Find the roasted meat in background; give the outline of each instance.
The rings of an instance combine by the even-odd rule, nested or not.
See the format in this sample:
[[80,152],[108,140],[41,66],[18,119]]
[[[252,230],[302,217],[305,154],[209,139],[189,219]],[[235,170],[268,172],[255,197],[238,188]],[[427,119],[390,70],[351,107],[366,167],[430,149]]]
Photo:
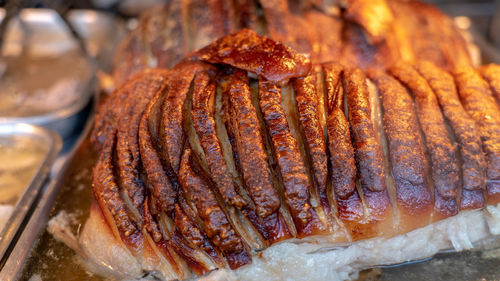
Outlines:
[[[80,241],[88,256],[123,275],[137,277],[153,272],[162,280],[186,279],[211,273],[213,278],[264,279],[284,279],[303,268],[311,280],[326,278],[325,271],[329,279],[345,279],[348,272],[371,265],[395,263],[431,255],[443,248],[465,249],[489,235],[500,233],[500,211],[496,206],[500,201],[500,106],[494,94],[498,83],[494,65],[478,69],[448,61],[449,72],[431,62],[422,60],[392,64],[386,71],[374,68],[364,71],[352,64],[332,62],[319,64],[281,43],[244,29],[220,39],[188,56],[169,70],[146,70],[135,75],[111,94],[98,110],[91,139],[100,156],[93,171],[93,192],[95,201]],[[373,41],[383,40],[384,32],[362,21],[372,33]],[[312,269],[300,262],[324,264],[321,270]]]
[[450,70],[458,66],[471,66],[471,58],[468,45],[452,21],[432,5],[415,1],[393,0],[306,0],[302,1],[272,0],[238,0],[234,1],[214,0],[209,1],[191,0],[173,1],[142,16],[138,26],[121,44],[114,58],[113,75],[116,85],[120,85],[132,75],[145,68],[170,68],[177,64],[186,54],[203,47],[222,36],[247,28],[293,48],[301,53],[307,54],[314,64],[335,61],[348,65],[357,66],[363,69],[373,67],[384,68],[402,60],[428,60],[441,67]]

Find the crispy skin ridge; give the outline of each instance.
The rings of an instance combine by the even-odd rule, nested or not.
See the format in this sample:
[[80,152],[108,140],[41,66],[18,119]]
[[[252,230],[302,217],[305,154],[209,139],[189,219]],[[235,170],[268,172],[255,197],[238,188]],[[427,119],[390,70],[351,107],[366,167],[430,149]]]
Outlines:
[[134,216],[139,217],[133,219],[140,220],[140,214],[142,213],[145,194],[145,188],[139,177],[140,153],[138,134],[141,117],[149,102],[160,89],[164,86],[165,76],[159,74],[156,79],[152,80],[147,84],[140,84],[134,90],[134,95],[130,98],[119,116],[117,124],[117,139],[116,144],[117,168],[120,178],[119,184],[130,199],[133,207],[133,213],[139,212]]
[[308,76],[294,80],[293,84],[297,106],[301,135],[303,139],[306,153],[305,160],[310,162],[310,171],[313,182],[319,193],[326,193],[327,169],[327,156],[325,139],[319,116],[319,99],[316,87],[316,74],[311,72]]
[[161,98],[164,93],[164,89],[160,89],[151,101],[142,117],[139,129],[139,142],[141,159],[146,175],[148,183],[152,186],[151,201],[155,208],[155,213],[162,211],[170,214],[173,210],[177,194],[161,163],[160,157],[156,148],[155,142],[152,138],[148,123],[154,106],[161,101]]
[[460,102],[453,77],[430,62],[420,62],[414,66],[421,75],[425,78],[437,97],[442,110],[452,129],[459,147],[461,160],[462,186],[462,191],[460,203],[460,209],[475,209],[484,206],[485,201],[483,191],[486,187],[486,162],[478,129],[476,122],[469,116]]
[[[203,81],[196,82],[193,91],[193,105],[191,113],[192,119],[202,147],[205,153],[206,159],[211,176],[224,200],[229,204],[239,208],[247,204],[238,193],[234,185],[233,180],[230,175],[223,155],[219,141],[216,135],[215,121],[214,117],[215,111],[215,83],[211,82],[208,73],[204,72],[200,72],[195,79]],[[197,85],[205,85],[201,89]]]
[[[175,224],[180,233],[184,236],[186,240],[193,244],[196,247],[202,250],[210,257],[211,261],[215,263],[219,268],[224,267],[224,263],[220,254],[216,249],[212,242],[208,238],[189,217],[185,214],[180,206],[176,203],[175,210],[175,214],[174,216]],[[210,264],[208,263],[203,266],[206,269],[210,269]],[[202,274],[207,273],[203,272]]]
[[[114,90],[106,100],[99,104],[96,114],[94,125],[90,137],[91,143],[96,151],[100,151],[109,131],[116,127],[119,116],[124,107],[131,99],[130,97],[131,93],[135,93],[135,89],[141,85],[150,83],[151,79],[155,79],[160,72],[153,70],[146,70],[135,75],[126,83]],[[168,73],[164,70],[162,70],[163,74]]]
[[[411,67],[393,68],[393,73],[411,89],[416,101],[417,113],[411,97],[395,79],[381,72],[370,72],[380,91],[385,135],[387,139],[391,169],[396,185],[396,221],[392,217],[392,206],[387,194],[386,179],[391,179],[382,150],[385,140],[374,132],[380,121],[375,115],[372,93],[368,92],[366,78],[361,70],[333,64],[323,66],[324,76],[312,71],[308,59],[283,45],[245,30],[228,36],[197,52],[168,72],[155,70],[136,76],[135,80],[113,94],[99,114],[94,139],[102,153],[93,175],[94,195],[115,234],[129,247],[138,259],[158,256],[157,261],[145,261],[143,270],[152,270],[157,262],[160,271],[171,270],[185,278],[190,270],[199,275],[227,266],[234,269],[251,262],[250,250],[260,250],[241,234],[243,227],[235,223],[245,216],[262,236],[257,238],[260,248],[293,237],[301,238],[330,231],[346,230],[347,237],[330,232],[332,241],[356,240],[408,231],[431,222],[432,203],[439,211],[448,207],[446,199],[454,202],[459,178],[452,141],[459,130],[453,127],[453,137],[447,130],[431,85]],[[491,98],[496,110],[480,108],[478,89],[482,96],[486,91],[474,81],[457,81],[467,110],[498,116],[498,107]],[[432,132],[437,135],[428,144],[433,166],[439,160],[441,176],[452,170],[453,185],[438,185],[438,180],[427,182],[429,172],[421,133],[429,140]],[[144,37],[147,55],[154,57],[150,37],[164,27],[160,17],[145,22]],[[462,208],[474,208],[480,201],[481,188],[461,189]],[[334,195],[327,199],[333,210],[326,212],[340,227],[322,224],[323,214],[315,193]],[[291,109],[284,105],[281,89],[291,78],[296,95],[290,95],[299,116],[287,116]],[[498,168],[497,130],[489,130],[487,137],[495,141],[488,148],[494,152],[487,155]],[[215,100],[219,83],[226,83],[222,90],[223,110],[218,113]],[[181,1],[182,18],[189,9],[200,8],[200,2]],[[203,19],[194,19],[186,28],[191,32],[201,32]],[[217,122],[224,123],[228,136],[222,143],[218,138]],[[228,12],[226,4],[216,0],[210,3],[212,9]],[[221,146],[231,146],[235,165],[231,165]],[[289,38],[296,42],[317,36],[313,33]],[[259,83],[250,82],[246,72],[259,75]],[[440,115],[439,128],[427,118]],[[285,1],[276,0],[270,4],[288,8]],[[497,121],[480,127],[499,129]],[[437,185],[435,203],[429,187]],[[488,187],[498,184],[498,179],[488,180]],[[420,113],[420,106],[427,106],[429,114]],[[437,147],[447,151],[438,159]],[[317,78],[324,78],[325,93]],[[425,125],[422,133],[419,129],[419,120]],[[168,261],[171,267],[159,265]],[[185,130],[186,119],[190,132]]]
[[432,174],[433,184],[436,192],[434,209],[438,217],[443,218],[458,214],[458,206],[456,202],[456,197],[460,182],[458,165],[455,156],[455,148],[450,139],[443,116],[436,97],[427,82],[412,66],[403,64],[397,64],[390,69],[390,72],[410,90],[415,102],[418,119],[423,132],[425,142],[429,156],[430,168]]
[[199,216],[203,220],[205,231],[212,241],[222,252],[226,258],[230,268],[234,269],[250,262],[251,260],[240,237],[236,233],[227,219],[226,215],[218,204],[215,194],[211,190],[207,181],[200,175],[202,171],[193,166],[193,158],[191,148],[185,148],[182,159],[181,168],[179,172],[179,182],[185,193],[195,205]]
[[385,73],[377,71],[370,71],[367,75],[374,81],[380,92],[383,111],[383,116],[384,130],[388,140],[390,160],[393,175],[396,187],[396,201],[400,217],[399,231],[405,232],[420,227],[429,223],[433,204],[430,189],[427,180],[427,165],[422,144],[413,103],[410,96],[399,82]]
[[353,139],[360,177],[361,185],[371,191],[383,191],[386,189],[385,178],[385,173],[383,167],[381,150],[380,145],[376,139],[371,118],[371,110],[368,95],[368,89],[366,83],[366,77],[362,71],[357,69],[348,69],[344,71],[345,83],[345,87],[347,98],[348,115],[351,126],[351,131]]
[[[385,173],[382,150],[381,145],[374,131],[374,120],[371,119],[371,108],[365,74],[361,70],[357,69],[348,69],[344,70],[345,90],[347,101],[348,115],[351,132],[352,144],[354,148],[358,177],[362,190],[362,197],[365,203],[367,212],[367,220],[364,232],[367,237],[374,236],[392,228],[392,206],[388,196],[386,184]],[[376,226],[373,224],[383,224]]]
[[183,128],[183,111],[186,98],[192,81],[197,72],[203,69],[204,65],[196,62],[187,62],[178,64],[172,71],[173,75],[169,80],[169,85],[167,95],[163,104],[161,125],[159,147],[164,162],[169,164],[174,173],[178,172],[180,163],[180,159],[186,138]]
[[268,132],[271,138],[274,154],[277,160],[281,177],[284,187],[284,192],[287,204],[290,209],[299,237],[310,235],[324,230],[323,226],[319,220],[315,211],[311,206],[309,193],[311,187],[304,163],[299,151],[297,142],[290,131],[284,111],[281,105],[281,89],[275,83],[267,81],[259,80],[259,101]]
[[141,240],[141,235],[135,224],[129,214],[127,208],[120,195],[120,190],[114,174],[113,155],[113,151],[116,145],[116,129],[108,133],[98,161],[93,170],[92,179],[93,193],[107,221],[110,226],[116,226],[116,230],[114,234],[127,244],[137,248],[138,240]]
[[483,78],[484,79],[488,82],[491,88],[491,90],[496,99],[498,105],[500,106],[500,65],[495,64],[491,64],[485,65],[480,67],[479,70]]
[[228,96],[229,108],[229,114],[234,131],[231,130],[234,135],[238,157],[238,161],[242,170],[243,177],[251,197],[256,206],[257,214],[261,217],[266,217],[275,212],[279,209],[280,203],[279,197],[272,184],[271,175],[266,158],[266,154],[264,150],[263,142],[256,111],[251,102],[251,95],[246,75],[243,71],[238,71],[232,75],[228,92],[224,93]]
[[[250,89],[244,81],[249,81],[244,72],[232,73],[233,70],[229,70],[230,75],[227,75],[220,79],[224,99],[222,112],[223,111],[225,123],[228,135],[232,148],[235,165],[241,177],[243,185],[252,200],[253,206],[248,206],[242,209],[244,214],[264,239],[272,243],[292,237],[290,230],[290,226],[286,223],[280,209],[281,201],[277,192],[273,185],[271,173],[267,160],[267,154],[264,148],[263,138],[256,110],[252,105]],[[262,206],[260,201],[270,200],[266,203],[272,205]],[[240,96],[233,96],[233,101],[231,101],[232,91]],[[253,196],[260,195],[259,202]],[[248,182],[247,177],[252,181],[252,176],[254,181]],[[233,102],[240,107],[234,107]],[[251,158],[244,158],[249,154]],[[263,212],[259,212],[259,206]],[[259,174],[258,179],[254,176]],[[253,164],[252,161],[258,161]],[[258,152],[257,156],[254,152]]]
[[468,114],[477,122],[481,138],[483,151],[485,152],[487,164],[487,204],[493,204],[500,202],[500,110],[493,97],[490,91],[489,85],[482,79],[477,71],[471,67],[464,67],[456,70],[454,74],[460,98]]
[[330,156],[331,173],[330,178],[337,203],[337,210],[339,219],[345,227],[351,238],[354,240],[364,236],[364,232],[357,223],[365,219],[362,202],[356,187],[356,175],[357,171],[355,161],[354,149],[352,145],[348,122],[344,111],[345,103],[342,76],[343,69],[340,65],[332,64],[328,64],[323,67],[325,74],[325,88],[327,92],[328,108],[327,130],[328,134],[328,145]]
[[[238,234],[250,245],[254,248],[261,248],[262,241],[254,232],[243,229],[243,227],[249,228],[247,219],[238,215],[241,209],[247,210],[248,200],[252,200],[247,195],[245,200],[240,193],[242,191],[229,172],[228,164],[225,159],[222,150],[221,142],[218,138],[216,130],[216,122],[215,117],[216,111],[215,99],[216,83],[213,81],[208,72],[200,72],[196,77],[193,86],[191,119],[194,124],[194,127],[200,141],[200,145],[203,149],[208,171],[217,188],[223,208]],[[231,145],[227,143],[224,145]]]

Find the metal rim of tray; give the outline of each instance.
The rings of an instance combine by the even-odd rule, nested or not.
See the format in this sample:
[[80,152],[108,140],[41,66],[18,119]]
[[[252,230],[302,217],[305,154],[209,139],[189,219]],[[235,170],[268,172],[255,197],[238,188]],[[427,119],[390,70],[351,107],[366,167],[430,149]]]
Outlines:
[[62,146],[62,141],[60,136],[56,133],[48,129],[28,124],[0,124],[0,135],[13,136],[13,135],[28,136],[32,136],[47,143],[48,149],[43,159],[40,163],[36,172],[25,190],[16,204],[13,212],[9,218],[6,224],[0,232],[0,268],[4,263],[8,256],[11,250],[12,244],[19,236],[22,230],[40,197],[42,193],[43,185],[50,172],[52,164],[54,163]]

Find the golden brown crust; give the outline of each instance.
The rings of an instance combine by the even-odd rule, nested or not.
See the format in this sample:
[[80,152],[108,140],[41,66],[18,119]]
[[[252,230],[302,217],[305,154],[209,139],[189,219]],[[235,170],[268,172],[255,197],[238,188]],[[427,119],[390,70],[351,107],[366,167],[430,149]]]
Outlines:
[[485,65],[480,67],[479,70],[482,76],[489,84],[492,92],[496,99],[498,105],[500,106],[500,65],[495,64],[491,64]]
[[151,116],[153,108],[161,99],[164,89],[160,89],[150,102],[142,117],[139,129],[139,143],[142,165],[145,171],[148,184],[152,186],[151,198],[151,202],[154,206],[155,213],[162,211],[170,214],[173,210],[177,194],[163,167],[155,144],[156,140],[153,141],[149,127],[149,119],[154,117]]
[[304,236],[323,230],[323,227],[310,203],[310,191],[311,187],[310,183],[303,160],[300,154],[296,139],[293,136],[288,125],[284,111],[281,105],[281,90],[275,83],[267,81],[259,80],[259,101],[268,132],[271,138],[275,158],[277,159],[287,205],[289,208],[299,235]]
[[430,189],[427,180],[427,164],[424,153],[424,148],[422,144],[413,102],[411,98],[402,85],[398,83],[395,79],[384,73],[376,71],[372,71],[368,73],[370,78],[375,82],[380,92],[383,115],[384,130],[387,137],[389,150],[391,168],[396,187],[396,203],[401,216],[400,225],[401,229],[406,231],[428,224],[430,217],[430,213],[433,204]]
[[356,162],[359,174],[361,186],[371,191],[381,191],[386,190],[385,175],[380,142],[376,139],[373,124],[373,120],[371,120],[371,110],[366,81],[366,77],[362,71],[357,69],[348,69],[344,71],[345,83],[345,89],[347,97],[347,101],[348,115],[356,158]]
[[305,77],[294,80],[293,84],[297,106],[301,134],[303,138],[306,152],[306,159],[310,164],[310,168],[313,181],[319,193],[326,194],[326,185],[328,169],[327,164],[327,157],[325,137],[320,121],[319,114],[319,99],[316,87],[316,74],[312,73]]
[[217,251],[212,243],[194,222],[185,214],[180,206],[176,203],[174,217],[175,225],[179,231],[184,237],[187,240],[195,246],[202,250],[209,255],[212,260],[220,267],[225,266],[220,255]]
[[135,75],[126,83],[112,92],[106,100],[99,104],[96,114],[94,125],[90,137],[91,143],[96,151],[100,151],[109,131],[116,127],[119,116],[126,105],[133,100],[130,96],[137,91],[136,88],[143,87],[160,76],[166,76],[169,71],[163,70],[146,70]]
[[328,111],[327,128],[328,134],[331,170],[331,176],[332,186],[337,196],[344,199],[350,196],[355,191],[356,169],[354,157],[354,150],[352,146],[348,122],[344,112],[344,94],[341,75],[342,69],[339,65],[331,64],[324,66],[325,76],[325,81],[328,100]]
[[202,71],[196,77],[194,82],[192,108],[191,114],[195,129],[200,139],[201,145],[205,153],[205,156],[211,176],[224,200],[229,204],[239,208],[247,204],[237,191],[230,174],[223,156],[220,143],[216,134],[216,128],[214,115],[215,113],[215,83],[211,82],[208,73]]
[[225,93],[228,104],[228,121],[231,125],[228,131],[234,138],[234,152],[237,153],[237,158],[243,177],[246,187],[256,207],[256,211],[259,217],[266,217],[279,209],[280,205],[280,200],[278,194],[273,185],[271,177],[271,172],[269,167],[266,153],[264,149],[263,138],[261,134],[259,122],[256,111],[252,104],[250,91],[247,78],[245,72],[238,70],[232,74],[229,87]]
[[[461,160],[462,186],[463,190],[460,205],[460,209],[469,208],[478,208],[483,206],[484,202],[484,197],[481,192],[486,188],[486,165],[485,156],[482,150],[482,145],[476,122],[469,116],[463,107],[458,96],[454,80],[452,76],[429,62],[419,62],[415,67],[426,80],[437,97],[442,110],[453,131],[457,144],[458,142]],[[475,193],[475,197],[470,195]]]
[[[391,73],[408,88],[413,96],[416,106],[416,111],[423,134],[428,153],[430,157],[430,166],[434,187],[439,194],[438,198],[443,199],[438,202],[449,200],[445,209],[441,209],[443,204],[435,205],[436,212],[440,212],[456,214],[458,211],[455,200],[460,183],[458,165],[455,156],[455,148],[450,139],[443,116],[437,100],[432,90],[424,78],[410,65],[398,64],[390,69]],[[455,201],[455,206],[450,207]]]
[[456,70],[454,74],[460,98],[468,114],[477,122],[481,138],[483,151],[485,152],[487,164],[487,202],[491,204],[500,202],[500,110],[491,93],[489,86],[472,67],[464,67]]
[[183,148],[186,137],[183,128],[184,104],[192,81],[195,75],[204,68],[203,64],[195,62],[191,63],[181,63],[172,70],[172,77],[169,78],[168,85],[168,89],[163,106],[160,134],[159,148],[164,162],[170,166],[174,173],[178,172]]
[[[105,216],[110,225],[116,225],[120,235],[128,237],[138,232],[138,231],[127,210],[127,207],[120,196],[120,191],[114,174],[113,153],[116,143],[116,130],[108,133],[105,141],[98,161],[92,173],[92,179],[93,193],[95,198],[103,212],[109,212],[112,217]],[[109,221],[111,219],[114,221]]]
[[202,172],[196,165],[190,148],[186,148],[183,154],[181,166],[179,173],[179,181],[183,190],[196,207],[199,217],[203,220],[204,226],[204,230],[213,243],[220,249],[228,261],[230,268],[236,268],[252,261],[249,255],[248,255],[241,239],[236,233],[227,218],[225,214],[219,205],[215,196],[210,187],[208,182],[201,176]]
[[[311,57],[315,57],[315,53],[314,42],[316,42],[314,35],[315,31],[314,29],[310,28],[309,22],[302,17],[290,11],[288,0],[268,0],[266,1],[259,1],[261,5],[266,22],[266,26],[269,37],[294,49],[301,53],[307,53],[311,54]],[[298,14],[301,11],[297,11]]]
[[[196,53],[167,72],[155,70],[140,74],[131,82],[113,94],[106,104],[109,108],[100,108],[93,138],[102,155],[93,174],[94,195],[116,236],[123,241],[137,259],[151,258],[185,278],[190,271],[200,275],[225,266],[234,269],[251,262],[250,250],[260,250],[278,241],[327,233],[337,242],[405,232],[456,213],[455,193],[459,179],[452,142],[456,137],[460,144],[478,143],[463,131],[458,138],[447,130],[431,85],[412,68],[403,65],[393,68],[393,73],[411,89],[416,101],[417,113],[411,96],[397,80],[382,72],[373,72],[372,77],[380,88],[381,106],[376,92],[370,90],[362,70],[334,64],[315,66],[313,72],[307,59],[281,44],[244,30],[223,38]],[[461,209],[476,208],[483,205],[477,167],[481,165],[479,155],[464,156],[463,167],[473,167],[473,171],[464,172]],[[393,59],[403,55],[393,49],[394,40],[366,17],[372,33],[370,40],[381,40],[373,54],[357,59],[376,60]],[[150,41],[164,26],[165,20],[155,16],[143,23],[147,56],[159,51],[159,42]],[[235,2],[226,3],[216,0],[208,4],[210,10],[218,10],[224,19],[218,19],[220,25],[210,27],[209,33],[228,28],[238,19],[227,13]],[[498,114],[478,99],[477,81],[466,81],[464,97],[471,110]],[[445,110],[449,109],[452,129],[460,134],[466,113],[455,104],[458,100],[455,93],[454,100],[443,102]],[[190,20],[187,33],[196,36],[212,15],[207,14]],[[195,16],[203,3],[199,1],[180,1],[181,8]],[[296,36],[306,22],[302,22],[289,39],[295,43],[319,36],[317,32]],[[314,16],[309,7],[299,5],[294,12]],[[429,170],[423,143],[424,136],[427,141],[430,162],[435,169]],[[452,97],[444,82],[436,78],[436,87]],[[288,14],[285,30],[297,22],[296,15]],[[267,9],[274,5],[285,7],[288,2],[279,0],[266,3]],[[328,44],[336,44],[335,36],[323,46],[314,46],[316,55]],[[359,50],[372,43],[363,38],[365,45],[354,46]],[[363,31],[359,26],[351,25],[361,37]],[[488,131],[488,138],[495,139],[497,132]],[[394,217],[388,194],[394,201]],[[472,146],[466,152],[473,154],[476,147]],[[489,186],[499,182],[495,179],[488,182]],[[433,204],[436,211],[431,218]],[[428,181],[433,171],[433,181]]]
[[[413,27],[416,29],[426,29],[428,36],[419,37],[414,34],[410,34],[410,40],[424,42],[429,40],[435,43],[440,52],[440,56],[435,58],[436,60],[443,59],[444,63],[440,65],[446,69],[451,70],[457,67],[468,66],[472,65],[471,59],[467,44],[464,38],[451,18],[446,15],[433,5],[417,1],[409,1],[407,4],[411,13],[399,13],[403,17],[413,14],[418,17],[418,24]],[[418,51],[425,51],[425,49],[414,50],[417,58],[421,58]]]
[[131,200],[133,207],[140,213],[142,212],[145,194],[145,188],[139,174],[140,156],[140,152],[138,134],[141,117],[149,102],[159,90],[163,89],[166,77],[159,75],[156,79],[147,84],[143,84],[134,89],[133,95],[120,113],[117,123],[117,139],[116,143],[117,167],[120,179],[119,184]]
[[374,120],[372,120],[371,106],[365,74],[359,69],[346,69],[344,72],[345,89],[347,97],[347,108],[351,134],[352,143],[354,150],[358,177],[362,191],[362,197],[365,203],[367,220],[366,224],[363,228],[364,237],[375,236],[379,230],[375,228],[374,224],[381,221],[384,221],[383,229],[390,225],[392,216],[392,206],[387,193],[385,170],[381,144],[374,131]]

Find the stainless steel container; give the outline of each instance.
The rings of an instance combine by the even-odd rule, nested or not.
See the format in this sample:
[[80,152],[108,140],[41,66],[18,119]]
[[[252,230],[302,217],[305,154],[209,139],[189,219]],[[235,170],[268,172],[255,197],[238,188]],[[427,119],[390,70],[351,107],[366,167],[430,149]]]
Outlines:
[[24,190],[20,198],[17,202],[11,215],[6,224],[0,232],[0,256],[3,260],[9,253],[11,244],[15,241],[20,234],[30,215],[33,211],[43,191],[43,187],[52,166],[57,157],[62,145],[61,139],[56,133],[40,127],[26,124],[2,124],[0,127],[0,140],[8,140],[8,142],[13,143],[17,140],[23,139],[42,147],[43,151],[38,162],[33,164],[37,167],[29,183]]
[[[14,116],[2,116],[0,111],[0,124],[7,124],[26,123],[43,126],[57,132],[64,138],[70,137],[81,118],[82,111],[89,101],[95,91],[95,73],[98,62],[102,68],[107,64],[114,47],[113,38],[120,36],[121,32],[112,16],[102,13],[85,10],[75,10],[68,13],[69,21],[83,40],[88,54],[86,67],[88,71],[82,78],[76,91],[78,96],[74,101],[52,111],[36,115]],[[47,9],[22,9],[18,16],[12,19],[7,30],[2,49],[2,57],[31,56],[44,57],[57,56],[61,54],[77,53],[85,59],[85,55],[78,53],[79,47],[77,40],[73,38],[67,26],[55,11]],[[0,19],[4,17],[5,11],[0,9]],[[49,66],[48,71],[52,71]]]

